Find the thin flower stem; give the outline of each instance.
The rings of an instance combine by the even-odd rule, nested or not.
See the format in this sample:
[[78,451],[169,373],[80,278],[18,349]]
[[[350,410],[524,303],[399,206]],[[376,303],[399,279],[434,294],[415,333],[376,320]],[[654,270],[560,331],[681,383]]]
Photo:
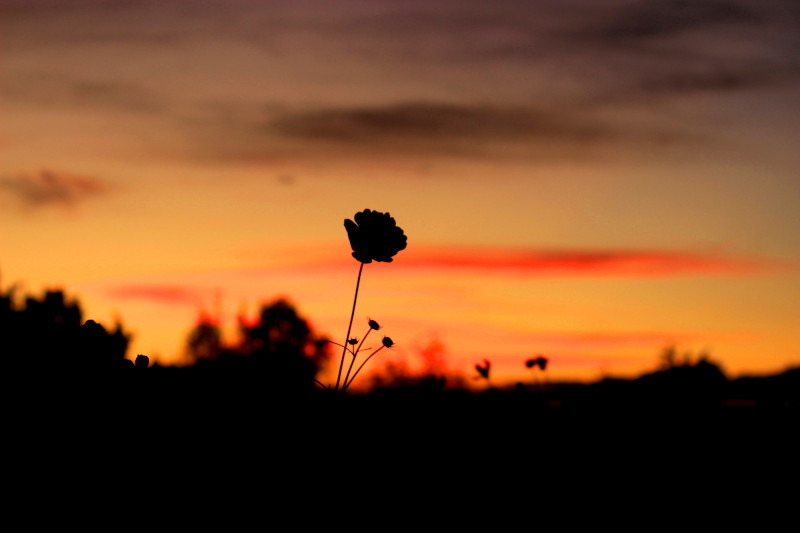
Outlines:
[[[363,337],[354,353],[355,356],[356,354],[360,352],[361,348],[361,347],[369,334],[372,330],[372,328],[371,327]],[[347,381],[345,378],[345,382]]]
[[351,358],[350,364],[344,379],[344,384],[343,390],[346,389],[346,385],[354,364],[357,355],[360,351],[364,341],[371,331],[371,327],[363,337],[356,350],[351,352],[353,355],[352,360]]
[[[351,314],[346,337],[344,342],[344,346],[340,362],[335,389],[334,390],[338,392],[345,355],[347,351],[346,345],[350,338],[350,334],[356,306],[361,277],[363,271],[364,263],[360,261],[360,264],[357,281]],[[344,385],[342,389],[344,391]]]
[[381,350],[387,346],[382,346],[376,350],[363,362],[361,364],[351,379],[343,385],[343,391],[346,390],[349,386],[355,379],[360,371],[371,358]]
[[327,342],[328,342],[337,346],[345,348],[347,351],[354,355],[355,355],[355,352],[350,348],[346,346],[336,342],[328,340]]

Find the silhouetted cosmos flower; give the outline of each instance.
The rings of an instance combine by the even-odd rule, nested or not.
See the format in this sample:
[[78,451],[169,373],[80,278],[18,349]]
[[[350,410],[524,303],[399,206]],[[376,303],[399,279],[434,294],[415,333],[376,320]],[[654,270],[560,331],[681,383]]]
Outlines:
[[140,354],[136,356],[135,363],[135,368],[147,368],[149,365],[149,357],[145,355]]
[[405,249],[407,245],[407,238],[401,228],[397,226],[395,220],[389,214],[367,209],[355,214],[354,220],[346,219],[344,223],[353,252],[352,256],[362,263],[370,263],[374,260],[380,262],[392,262],[394,256],[401,250]]
[[527,368],[533,368],[537,366],[543,370],[545,370],[548,362],[547,358],[540,355],[539,357],[528,359],[525,364]]
[[484,359],[482,366],[476,363],[475,368],[481,377],[488,380],[490,371],[491,365],[490,361]]

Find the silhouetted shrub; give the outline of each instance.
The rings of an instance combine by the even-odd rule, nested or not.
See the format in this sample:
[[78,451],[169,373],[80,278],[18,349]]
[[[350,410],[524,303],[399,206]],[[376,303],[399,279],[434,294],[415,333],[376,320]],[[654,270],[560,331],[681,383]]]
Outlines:
[[265,392],[310,390],[314,388],[314,378],[328,357],[327,342],[323,337],[314,332],[307,320],[300,316],[294,306],[285,299],[280,299],[263,306],[256,320],[250,321],[241,316],[239,323],[239,338],[231,344],[225,344],[218,324],[204,316],[191,332],[187,341],[187,349],[192,363],[229,377],[236,376],[243,386],[262,388]]
[[81,308],[75,299],[68,300],[62,291],[48,291],[40,298],[27,296],[22,304],[17,303],[13,288],[0,293],[0,350],[5,368],[9,368],[54,372],[76,372],[99,371],[131,367],[133,363],[125,358],[130,336],[124,333],[119,323],[110,332],[93,320],[83,321]]

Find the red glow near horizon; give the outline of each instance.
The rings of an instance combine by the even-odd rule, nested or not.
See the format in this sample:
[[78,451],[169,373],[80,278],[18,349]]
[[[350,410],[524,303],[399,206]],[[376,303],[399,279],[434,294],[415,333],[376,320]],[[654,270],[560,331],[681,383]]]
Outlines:
[[110,295],[115,298],[124,300],[139,299],[156,301],[161,303],[181,305],[187,304],[194,305],[199,305],[202,303],[204,294],[200,291],[187,286],[171,285],[137,284],[126,284],[120,286],[114,287],[109,290]]
[[[693,251],[646,249],[556,249],[488,246],[416,245],[412,243],[407,250],[402,251],[393,262],[379,265],[390,265],[391,270],[422,269],[547,276],[583,276],[638,278],[695,275],[753,275],[787,267],[773,261],[751,257],[740,257],[715,251]],[[344,254],[341,246],[327,243],[288,250],[280,250],[271,254],[252,251],[243,255],[247,261],[270,264],[269,268],[347,268],[355,263],[353,259]],[[285,263],[277,257],[286,258]]]
[[669,251],[629,250],[548,250],[481,247],[446,248],[438,249],[425,247],[403,259],[403,266],[454,269],[467,269],[560,275],[584,275],[638,277],[663,276],[693,274],[751,274],[765,269],[766,265],[754,261],[709,254]]

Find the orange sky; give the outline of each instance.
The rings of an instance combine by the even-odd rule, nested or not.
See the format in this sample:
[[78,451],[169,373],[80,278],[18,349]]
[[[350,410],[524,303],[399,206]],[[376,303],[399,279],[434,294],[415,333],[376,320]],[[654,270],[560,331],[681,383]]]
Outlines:
[[320,331],[342,342],[359,264],[351,258],[342,222],[364,208],[391,212],[410,240],[393,263],[366,266],[356,319],[377,318],[398,345],[389,356],[420,368],[422,348],[434,341],[444,343],[448,369],[472,377],[474,364],[490,358],[497,382],[529,379],[524,360],[541,352],[551,358],[550,377],[591,379],[606,375],[630,375],[656,367],[659,351],[670,342],[694,353],[705,349],[731,374],[772,372],[800,362],[800,219],[798,63],[798,11],[788,2],[725,1],[682,3],[648,1],[430,2],[202,2],[4,1],[0,13],[0,284],[22,283],[29,292],[59,285],[81,298],[88,316],[110,323],[117,315],[134,335],[133,351],[173,363],[199,311],[220,311],[228,329],[239,311],[286,294]]

